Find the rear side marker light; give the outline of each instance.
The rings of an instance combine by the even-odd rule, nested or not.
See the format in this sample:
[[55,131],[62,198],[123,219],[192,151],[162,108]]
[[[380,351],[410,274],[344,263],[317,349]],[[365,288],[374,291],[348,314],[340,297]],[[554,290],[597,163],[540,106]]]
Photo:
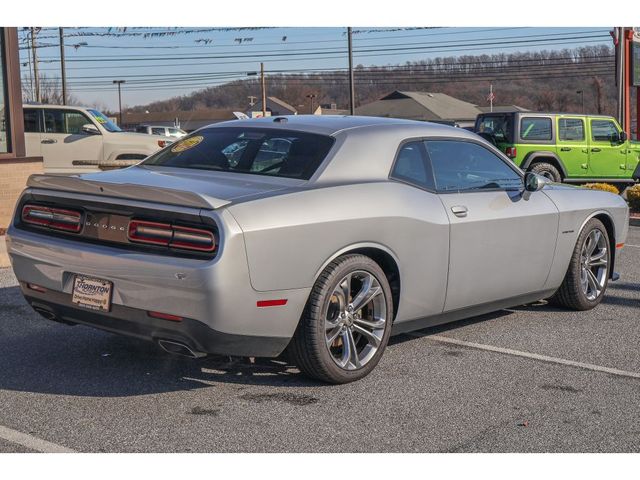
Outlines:
[[43,226],[56,230],[78,233],[82,229],[82,224],[81,220],[82,216],[81,212],[77,211],[27,204],[23,207],[21,217],[22,221],[27,224]]
[[137,220],[133,220],[129,222],[128,233],[128,239],[133,242],[152,244],[187,250],[206,252],[213,252],[216,248],[216,238],[211,231],[162,223]]
[[47,291],[47,289],[38,285],[28,283],[27,286],[29,289],[42,293],[46,293]]
[[286,305],[288,300],[286,299],[276,299],[272,300],[265,300],[257,301],[257,307],[267,307],[278,306],[282,306]]
[[507,147],[505,150],[506,155],[510,158],[516,158],[517,156],[517,148],[515,147]]
[[172,321],[179,322],[183,320],[183,317],[164,313],[160,312],[150,311],[148,311],[148,316],[159,319]]
[[620,249],[624,247],[625,244],[623,243],[619,243],[617,244],[616,245],[616,249]]

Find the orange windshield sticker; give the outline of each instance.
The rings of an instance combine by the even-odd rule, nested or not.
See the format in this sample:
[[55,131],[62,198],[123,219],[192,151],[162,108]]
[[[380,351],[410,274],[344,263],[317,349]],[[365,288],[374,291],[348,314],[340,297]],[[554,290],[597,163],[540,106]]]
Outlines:
[[179,153],[187,150],[192,148],[196,146],[202,142],[204,138],[200,135],[185,139],[179,142],[171,148],[171,152],[175,153]]

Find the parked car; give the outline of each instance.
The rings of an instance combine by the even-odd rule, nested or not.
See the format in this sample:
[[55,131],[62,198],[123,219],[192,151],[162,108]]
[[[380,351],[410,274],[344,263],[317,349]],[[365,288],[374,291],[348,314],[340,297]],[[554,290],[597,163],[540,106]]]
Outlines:
[[175,127],[171,127],[150,125],[141,125],[136,127],[135,131],[139,133],[143,133],[147,134],[163,136],[175,138],[181,138],[187,135],[187,132],[179,128]]
[[616,120],[611,116],[549,113],[513,112],[509,113],[486,113],[478,115],[474,131],[494,144],[524,170],[541,174],[555,182],[582,183],[595,181],[624,184],[632,184],[640,178],[640,143],[628,140]]
[[101,170],[133,165],[171,142],[168,138],[160,140],[155,136],[124,132],[106,116],[95,109],[71,106],[37,105],[24,105],[25,146],[27,156],[42,156],[44,160],[44,172],[49,173],[73,173],[96,172]]
[[629,208],[619,195],[551,183],[544,177],[522,171],[494,146],[464,129],[407,120],[355,117],[292,116],[226,122],[203,128],[126,170],[68,177],[33,175],[22,195],[6,239],[13,268],[27,302],[45,318],[71,324],[82,324],[155,341],[165,350],[194,357],[209,353],[244,356],[275,357],[283,352],[308,375],[334,384],[362,379],[376,366],[392,333],[401,333],[548,298],[555,303],[578,311],[594,308],[602,299],[628,231]]

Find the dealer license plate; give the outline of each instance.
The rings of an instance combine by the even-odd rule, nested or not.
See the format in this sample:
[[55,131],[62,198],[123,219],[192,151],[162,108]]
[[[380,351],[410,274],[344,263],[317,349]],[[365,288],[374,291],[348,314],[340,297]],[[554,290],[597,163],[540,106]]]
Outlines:
[[72,300],[73,303],[81,307],[101,311],[109,311],[111,306],[112,282],[96,278],[80,275],[76,275],[74,281]]

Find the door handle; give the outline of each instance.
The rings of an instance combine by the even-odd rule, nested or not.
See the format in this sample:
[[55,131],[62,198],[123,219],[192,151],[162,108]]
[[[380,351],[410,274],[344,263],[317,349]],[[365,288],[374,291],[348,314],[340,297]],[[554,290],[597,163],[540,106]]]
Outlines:
[[594,152],[599,152],[602,150],[599,148],[591,148],[591,151]]
[[569,147],[563,147],[559,150],[566,152],[567,151],[571,151],[571,148]]
[[57,140],[53,139],[44,139],[40,142],[43,144],[52,144],[57,143]]
[[466,206],[462,206],[458,205],[460,206],[453,206],[452,205],[451,210],[456,216],[461,217],[466,217],[468,212],[468,210]]

